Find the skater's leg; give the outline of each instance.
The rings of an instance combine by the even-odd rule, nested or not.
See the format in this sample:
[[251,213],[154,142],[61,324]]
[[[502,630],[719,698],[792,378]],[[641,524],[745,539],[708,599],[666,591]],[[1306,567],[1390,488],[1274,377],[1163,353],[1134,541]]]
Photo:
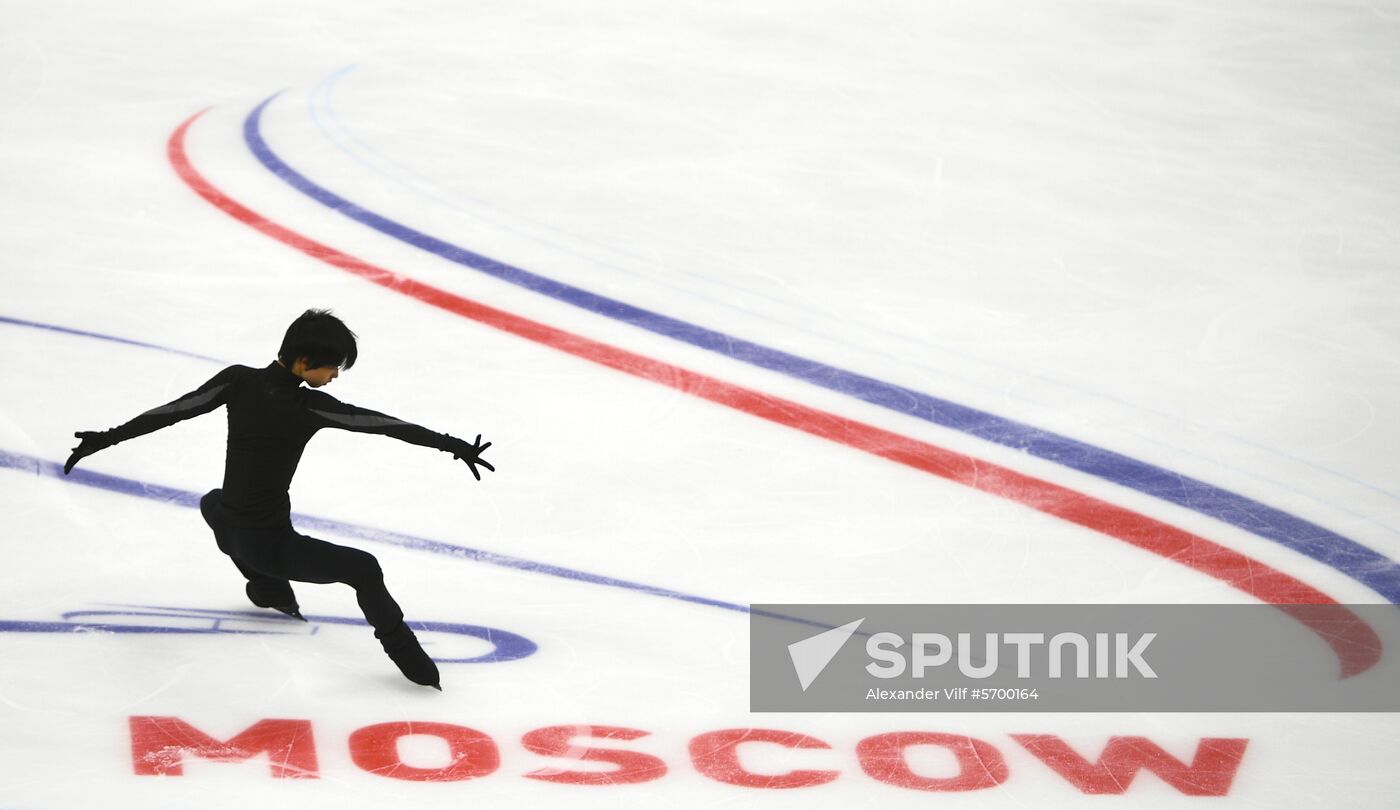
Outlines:
[[343,583],[353,587],[362,612],[378,638],[402,625],[404,617],[401,609],[386,587],[381,567],[373,555],[361,550],[338,545],[295,533],[280,544],[275,573],[293,580],[318,583]]
[[200,501],[201,514],[213,533],[220,550],[228,556],[247,581],[245,592],[250,601],[256,606],[275,609],[300,618],[296,597],[287,579],[270,576],[257,570],[239,558],[237,541],[234,536],[236,532],[230,528],[220,502],[221,490],[215,489],[206,494]]
[[260,560],[257,564],[269,573],[295,580],[322,583],[338,582],[347,584],[354,588],[361,610],[386,652],[406,677],[416,683],[441,689],[439,673],[435,663],[422,649],[411,629],[405,623],[402,611],[385,586],[382,570],[376,558],[367,552],[300,535],[288,530],[278,548],[275,560],[265,565]]

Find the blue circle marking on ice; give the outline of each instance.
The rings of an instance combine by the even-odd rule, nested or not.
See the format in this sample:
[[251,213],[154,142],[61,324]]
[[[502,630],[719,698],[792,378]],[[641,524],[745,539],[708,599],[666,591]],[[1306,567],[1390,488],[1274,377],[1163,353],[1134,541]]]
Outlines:
[[[0,620],[0,633],[66,633],[283,635],[308,629],[313,635],[318,624],[369,626],[363,618],[306,615],[306,623],[287,617],[256,612],[156,606],[133,606],[123,610],[90,610],[65,612],[60,622]],[[475,656],[451,658],[432,656],[437,663],[497,663],[522,659],[536,653],[539,647],[532,641],[518,634],[494,628],[460,623],[405,620],[412,629],[421,634],[443,634],[475,638],[490,645],[490,651]],[[422,640],[426,649],[432,646],[431,637]],[[197,621],[206,626],[175,623]]]

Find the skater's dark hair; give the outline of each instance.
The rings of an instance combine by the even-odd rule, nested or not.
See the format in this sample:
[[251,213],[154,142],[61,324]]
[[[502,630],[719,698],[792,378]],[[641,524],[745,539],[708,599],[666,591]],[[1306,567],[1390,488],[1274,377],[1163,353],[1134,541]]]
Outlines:
[[348,369],[353,366],[357,357],[356,335],[337,317],[328,309],[308,309],[291,324],[287,330],[278,353],[279,360],[289,367],[299,358],[306,358],[309,368],[337,367]]

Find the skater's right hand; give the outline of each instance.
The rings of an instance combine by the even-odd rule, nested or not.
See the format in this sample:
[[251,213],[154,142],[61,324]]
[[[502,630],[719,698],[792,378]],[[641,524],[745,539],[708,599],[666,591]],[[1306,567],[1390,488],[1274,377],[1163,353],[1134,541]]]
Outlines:
[[67,475],[78,461],[83,458],[111,446],[112,442],[101,432],[84,432],[75,432],[74,436],[80,440],[80,444],[74,448],[64,467],[64,474]]
[[481,475],[477,468],[478,465],[494,472],[494,466],[480,458],[480,454],[491,446],[491,442],[482,443],[479,433],[474,443],[470,444],[458,438],[451,450],[455,458],[466,462],[477,481],[481,481]]

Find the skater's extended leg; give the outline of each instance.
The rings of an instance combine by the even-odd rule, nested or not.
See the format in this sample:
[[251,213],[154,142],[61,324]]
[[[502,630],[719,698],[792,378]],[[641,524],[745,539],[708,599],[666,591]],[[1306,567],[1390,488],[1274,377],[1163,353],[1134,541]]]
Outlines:
[[239,544],[234,532],[229,526],[220,501],[221,490],[215,489],[206,494],[200,501],[201,514],[214,535],[218,546],[232,561],[247,581],[245,592],[250,601],[256,606],[275,609],[294,617],[302,619],[295,595],[287,579],[266,575],[239,558]]
[[296,533],[281,543],[275,563],[275,573],[292,580],[319,583],[343,583],[353,587],[362,612],[378,638],[402,624],[404,617],[401,609],[387,589],[379,563],[373,555],[361,550],[338,545]]
[[290,532],[280,545],[275,562],[263,568],[268,572],[294,580],[321,583],[340,582],[354,587],[360,608],[386,652],[407,678],[417,683],[441,689],[438,668],[422,649],[411,629],[405,624],[402,610],[387,589],[379,563],[374,556],[366,552]]

